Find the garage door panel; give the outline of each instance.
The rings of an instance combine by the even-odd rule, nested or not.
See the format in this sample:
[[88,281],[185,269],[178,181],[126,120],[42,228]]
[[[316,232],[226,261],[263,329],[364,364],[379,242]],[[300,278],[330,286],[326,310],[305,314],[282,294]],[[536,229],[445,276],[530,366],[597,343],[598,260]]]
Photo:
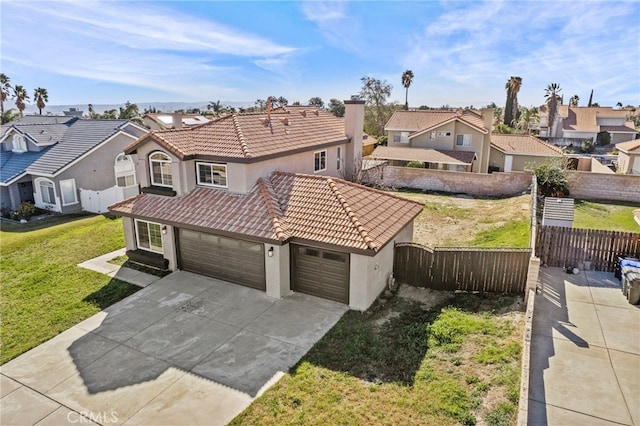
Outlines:
[[258,289],[265,290],[266,286],[264,263],[264,244],[216,235],[203,233],[187,230],[179,230],[179,251],[181,269]]
[[329,251],[312,247],[293,246],[292,271],[292,290],[345,303],[349,303],[349,254]]

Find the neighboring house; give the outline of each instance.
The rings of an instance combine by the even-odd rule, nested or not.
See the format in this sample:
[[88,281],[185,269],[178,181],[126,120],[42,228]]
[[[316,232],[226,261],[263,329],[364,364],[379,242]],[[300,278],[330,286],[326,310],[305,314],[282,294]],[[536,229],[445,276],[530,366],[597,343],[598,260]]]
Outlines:
[[491,134],[491,138],[490,169],[494,171],[506,172],[517,171],[523,171],[527,168],[534,167],[550,159],[557,158],[562,158],[564,152],[559,148],[533,136],[529,135],[495,134]]
[[201,115],[193,114],[169,113],[148,113],[143,116],[142,119],[145,126],[152,130],[178,129],[184,127],[192,127],[209,122],[208,118]]
[[389,165],[406,166],[409,162],[418,161],[424,163],[424,168],[482,173],[486,173],[488,169],[490,149],[490,132],[493,120],[493,109],[484,109],[480,112],[465,110],[452,111],[424,110],[395,111],[385,126],[388,137],[387,147],[377,147],[370,157],[377,159],[389,160]]
[[637,139],[615,144],[618,151],[617,172],[625,174],[640,174],[640,139]]
[[2,208],[14,210],[23,202],[32,202],[38,207],[61,213],[75,213],[83,210],[99,212],[99,193],[108,192],[102,196],[102,212],[106,211],[107,205],[138,193],[133,159],[122,154],[124,148],[146,133],[145,129],[125,120],[91,120],[70,116],[27,116],[2,127],[0,142],[0,196]]
[[559,105],[554,123],[549,123],[548,108],[544,105],[539,108],[540,124],[540,136],[548,138],[553,144],[565,145],[574,144],[579,146],[582,140],[591,139],[595,144],[598,133],[607,131],[611,137],[611,143],[615,144],[627,140],[635,138],[640,132],[635,129],[630,117],[631,112],[627,110],[615,110],[610,107],[571,107],[567,105]]
[[345,303],[354,309],[366,310],[385,287],[392,273],[394,242],[412,241],[413,220],[421,211],[422,205],[389,194],[339,179],[362,156],[363,100],[345,101],[345,118],[341,119],[314,107],[289,107],[266,114],[233,114],[190,129],[151,132],[126,149],[125,153],[137,156],[137,173],[143,186],[142,194],[109,207],[112,212],[123,216],[127,253],[131,259],[173,270],[181,269],[266,291],[269,296],[282,297],[293,291],[305,293]]
[[363,133],[363,156],[367,156],[371,154],[374,150],[376,146],[378,140],[374,137],[365,133],[364,135]]

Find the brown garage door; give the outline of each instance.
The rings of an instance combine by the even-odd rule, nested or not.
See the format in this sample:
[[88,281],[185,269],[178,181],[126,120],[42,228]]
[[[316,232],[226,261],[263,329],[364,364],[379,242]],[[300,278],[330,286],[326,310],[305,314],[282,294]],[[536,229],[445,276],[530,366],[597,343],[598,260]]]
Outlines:
[[347,304],[349,303],[349,254],[330,251],[311,247],[292,245],[292,289],[295,291],[325,298]]
[[264,255],[264,244],[193,231],[179,229],[179,253],[181,269],[262,290],[266,290]]

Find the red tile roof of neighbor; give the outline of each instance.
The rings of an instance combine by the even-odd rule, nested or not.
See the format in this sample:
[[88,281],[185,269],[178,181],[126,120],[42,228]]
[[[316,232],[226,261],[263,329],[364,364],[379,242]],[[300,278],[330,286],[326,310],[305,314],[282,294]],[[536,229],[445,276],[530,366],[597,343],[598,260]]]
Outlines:
[[618,143],[615,145],[618,150],[621,150],[625,152],[632,152],[636,153],[636,152],[640,153],[640,139],[629,140],[631,141],[622,142]]
[[196,156],[204,156],[235,159],[255,159],[271,155],[335,143],[346,142],[348,138],[344,131],[344,120],[336,117],[326,111],[313,107],[287,107],[277,109],[271,112],[270,117],[265,113],[231,114],[201,125],[189,128],[154,131],[140,139],[125,149],[127,153],[135,152],[136,148],[151,139],[181,158]]
[[451,164],[470,165],[476,157],[476,153],[472,151],[439,150],[422,148],[380,146],[375,149],[371,155],[372,158],[390,160],[413,161],[417,161],[435,163]]
[[293,239],[306,240],[374,252],[380,249],[421,212],[422,204],[395,196],[388,193],[330,177],[276,172],[266,179],[260,179],[254,188],[246,195],[234,194],[219,189],[197,188],[185,195],[176,197],[142,194],[110,206],[111,212],[134,217],[199,228],[211,232],[227,232],[243,236],[282,241]]
[[562,149],[546,142],[533,136],[527,135],[495,134],[491,134],[491,145],[501,151],[509,154],[513,153],[522,154],[544,155],[551,156],[561,156],[563,153]]
[[478,113],[470,110],[459,111],[431,110],[411,110],[409,111],[395,111],[385,126],[385,130],[391,130],[417,132],[421,132],[430,130],[452,120],[456,119],[478,129],[486,133],[489,130],[485,128],[483,117]]

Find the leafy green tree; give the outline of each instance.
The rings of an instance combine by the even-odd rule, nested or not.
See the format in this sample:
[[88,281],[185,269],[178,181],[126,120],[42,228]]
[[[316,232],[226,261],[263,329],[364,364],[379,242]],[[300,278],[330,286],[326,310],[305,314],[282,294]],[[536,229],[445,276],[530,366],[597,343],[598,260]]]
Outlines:
[[9,109],[2,112],[1,120],[2,124],[5,124],[18,119],[21,117],[20,112],[12,108]]
[[218,114],[222,108],[222,106],[219,99],[215,102],[211,101],[207,106],[207,110],[209,111],[213,111],[216,114]]
[[520,77],[512,76],[505,85],[505,88],[507,92],[505,107],[504,112],[504,124],[509,126],[513,126],[517,121],[518,117],[518,106],[517,95],[521,87],[522,83],[522,78]]
[[334,98],[333,98],[329,100],[328,109],[334,116],[339,117],[343,117],[345,113],[345,106],[343,102],[338,99]]
[[324,107],[324,103],[322,99],[319,97],[313,97],[309,99],[308,104],[308,105],[313,106],[315,106],[319,108],[323,108]]
[[598,145],[603,146],[609,145],[611,142],[611,135],[606,131],[602,131],[597,134],[596,140],[598,144]]
[[0,73],[0,113],[2,118],[2,122],[0,124],[3,124],[7,121],[4,121],[5,114],[4,107],[4,102],[11,96],[11,92],[12,88],[10,84],[10,78],[6,75],[4,73]]
[[544,196],[549,196],[553,197],[558,196],[565,196],[569,195],[568,185],[568,181],[566,173],[566,162],[562,160],[558,160],[552,159],[538,165],[533,171],[536,177],[537,182],[539,186],[540,194]]
[[365,129],[367,133],[376,136],[384,134],[384,126],[392,114],[394,109],[394,105],[387,102],[387,98],[391,95],[392,87],[387,81],[383,81],[369,77],[361,77],[362,85],[360,96],[366,101],[365,116]]
[[581,149],[583,153],[592,153],[595,149],[595,144],[594,144],[592,139],[590,138],[584,138],[581,144]]
[[545,90],[545,101],[547,106],[548,112],[548,118],[549,136],[551,136],[553,127],[557,114],[557,110],[559,98],[559,93],[562,89],[560,87],[557,83],[550,83]]
[[39,87],[34,90],[34,93],[33,98],[39,110],[39,115],[42,115],[42,110],[46,107],[45,102],[48,102],[48,94],[47,89]]
[[520,107],[520,112],[518,120],[516,124],[516,128],[523,130],[529,133],[532,125],[539,122],[539,113],[537,107],[525,108],[527,107]]
[[405,104],[404,109],[407,110],[409,109],[408,100],[408,90],[411,85],[413,81],[414,75],[412,71],[411,70],[407,70],[403,72],[401,79],[402,84],[406,91],[405,96]]
[[13,87],[15,102],[15,104],[19,111],[21,116],[23,115],[23,112],[26,107],[25,102],[30,100],[29,96],[25,88],[21,85],[17,85]]
[[579,96],[578,95],[574,95],[570,98],[569,102],[569,106],[572,107],[578,107],[579,100]]
[[415,161],[412,161],[408,162],[406,167],[413,168],[424,168],[425,166],[423,162],[414,160]]

